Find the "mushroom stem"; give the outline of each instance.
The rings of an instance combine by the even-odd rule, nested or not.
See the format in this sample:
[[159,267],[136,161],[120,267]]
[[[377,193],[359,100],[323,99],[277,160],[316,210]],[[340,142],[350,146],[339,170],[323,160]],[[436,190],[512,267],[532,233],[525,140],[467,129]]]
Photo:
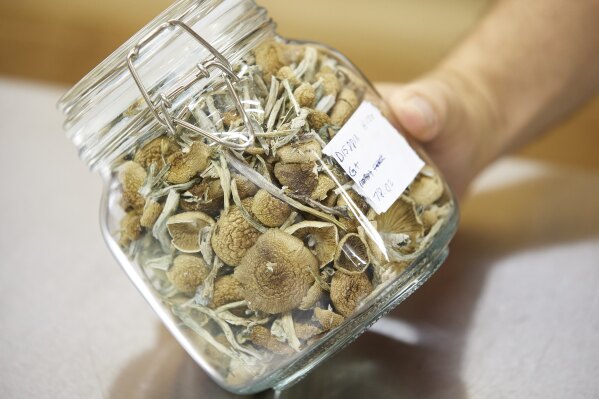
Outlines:
[[326,213],[347,218],[349,217],[346,207],[330,207],[326,206],[315,200],[306,196],[289,193],[288,195],[293,198],[305,203],[313,208],[317,208]]
[[[233,332],[232,331],[230,326],[212,310],[202,305],[196,304],[192,302],[187,302],[186,306],[199,311],[212,319],[216,322],[231,345],[234,348],[238,351],[244,353],[253,357],[257,359],[262,359],[262,355],[258,352],[252,349],[244,347],[238,343]],[[180,315],[177,316],[181,317]]]
[[228,168],[226,159],[224,155],[221,150],[219,155],[220,165],[216,162],[213,162],[214,168],[215,168],[220,179],[220,181],[224,195],[223,194],[224,207],[225,213],[229,208],[230,186],[231,177],[230,172]]
[[232,302],[221,306],[214,310],[217,315],[221,312],[226,311],[230,309],[246,306],[248,305],[247,301],[243,300],[240,301]]
[[333,217],[310,207],[304,205],[298,201],[291,198],[282,192],[282,190],[266,180],[263,176],[251,168],[247,164],[244,160],[239,159],[228,150],[225,155],[229,163],[241,173],[247,177],[251,182],[264,189],[272,195],[281,200],[286,202],[291,206],[303,212],[305,212],[322,219],[335,224],[341,229],[345,231],[345,226]]
[[279,228],[279,229],[284,230],[288,227],[293,224],[298,215],[299,214],[295,211],[292,211],[291,213],[285,221]]

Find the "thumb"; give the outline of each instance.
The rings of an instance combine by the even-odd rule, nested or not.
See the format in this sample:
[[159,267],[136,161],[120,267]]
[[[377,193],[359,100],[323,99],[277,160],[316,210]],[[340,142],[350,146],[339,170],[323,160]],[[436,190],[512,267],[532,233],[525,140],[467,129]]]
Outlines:
[[382,84],[377,87],[390,106],[391,110],[401,126],[415,138],[420,141],[426,142],[435,139],[445,127],[447,121],[448,99],[449,94],[446,86],[435,79],[423,79],[406,85],[388,84]]

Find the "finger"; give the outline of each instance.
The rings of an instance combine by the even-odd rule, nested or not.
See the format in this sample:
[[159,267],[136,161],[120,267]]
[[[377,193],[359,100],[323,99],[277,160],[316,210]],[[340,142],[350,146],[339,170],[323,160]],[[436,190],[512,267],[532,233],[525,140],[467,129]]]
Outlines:
[[394,115],[402,126],[412,135],[417,139],[421,141],[430,141],[437,137],[442,129],[446,118],[447,108],[445,87],[435,80],[429,79],[418,81],[404,86],[398,85],[391,85],[385,84],[380,86],[382,94],[387,100]]

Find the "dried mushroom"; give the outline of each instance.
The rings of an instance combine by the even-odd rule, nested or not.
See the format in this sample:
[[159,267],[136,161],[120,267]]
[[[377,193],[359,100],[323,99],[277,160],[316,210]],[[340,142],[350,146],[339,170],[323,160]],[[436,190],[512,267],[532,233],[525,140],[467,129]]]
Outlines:
[[242,284],[244,297],[248,302],[250,308],[270,314],[285,312],[297,308],[315,280],[314,276],[318,273],[318,261],[299,239],[278,229],[271,229],[257,239],[255,245],[248,250],[234,272],[235,278]]
[[200,231],[207,226],[212,226],[215,222],[211,217],[201,212],[185,212],[171,216],[166,223],[167,228],[172,238],[172,243],[175,248],[184,253],[194,253],[200,251]]
[[316,165],[315,163],[284,163],[280,162],[275,164],[274,171],[275,176],[282,186],[289,188],[293,192],[301,195],[310,196],[312,192],[316,187],[318,183],[318,175]]
[[315,221],[303,221],[287,228],[285,232],[294,236],[302,240],[307,248],[316,256],[319,262],[319,266],[323,267],[334,259],[338,243],[338,231],[336,226],[332,223]]
[[161,170],[165,165],[164,160],[180,148],[171,140],[161,136],[154,139],[146,144],[135,153],[133,160],[138,163],[143,167],[147,169],[154,163],[157,170]]
[[300,141],[280,147],[277,151],[277,158],[283,163],[298,163],[315,162],[321,158],[321,145],[315,140],[311,139],[306,141]]
[[204,262],[201,258],[191,255],[181,254],[174,259],[173,264],[166,274],[168,279],[180,292],[188,294],[193,294],[197,288],[209,274],[209,270]]
[[243,300],[242,285],[231,275],[226,275],[219,278],[215,281],[212,301],[211,306],[215,308],[234,302]]
[[359,102],[356,94],[353,90],[348,88],[344,88],[340,93],[335,104],[331,112],[330,118],[333,125],[341,126],[346,122],[357,107]]
[[316,186],[311,194],[311,198],[318,201],[322,201],[326,199],[330,191],[336,187],[335,182],[326,175],[321,173],[318,177],[318,181]]
[[170,167],[166,177],[166,181],[177,184],[188,182],[196,175],[204,170],[208,165],[212,149],[207,145],[199,141],[195,141],[190,147],[188,152],[180,151],[173,154],[168,157],[168,163]]
[[[230,266],[237,266],[249,248],[253,246],[260,234],[243,215],[242,211],[235,205],[221,215],[214,228],[212,233],[211,242],[212,247],[217,256]],[[247,198],[241,201],[245,209],[251,209],[253,198]]]
[[271,333],[269,329],[260,325],[255,325],[251,330],[250,337],[253,344],[266,349],[271,352],[281,355],[286,355],[293,354],[294,350],[290,346],[279,341],[271,335]]
[[153,200],[150,199],[146,201],[140,220],[140,223],[142,227],[148,228],[152,228],[154,224],[158,218],[163,208],[161,204]]
[[146,170],[138,163],[131,161],[127,161],[119,168],[118,177],[122,187],[122,205],[124,209],[142,209],[145,203],[145,200],[139,192],[147,177]]
[[412,252],[416,250],[418,244],[418,240],[422,237],[424,230],[413,203],[401,196],[386,212],[376,216],[377,229],[388,251],[395,251],[403,254]]
[[432,204],[440,198],[444,191],[443,183],[440,176],[432,170],[432,168],[425,166],[421,172],[409,186],[409,195],[417,204],[424,205],[428,205]]
[[276,198],[263,189],[261,189],[256,194],[253,201],[251,210],[253,215],[262,223],[266,226],[271,227],[279,227],[285,222],[292,212],[292,208],[286,203]]
[[350,316],[356,309],[362,300],[368,296],[373,291],[373,287],[368,277],[365,273],[355,274],[336,273],[333,277],[331,283],[331,300],[336,311],[343,316]]
[[351,233],[345,235],[340,241],[335,254],[334,263],[333,262],[334,268],[343,273],[350,274],[358,274],[364,272],[370,263],[369,249],[366,243],[359,234]]
[[320,324],[325,331],[331,330],[337,327],[344,321],[344,317],[330,310],[319,308],[314,308],[314,317]]
[[138,239],[141,233],[142,227],[140,223],[140,214],[134,211],[130,211],[120,220],[120,244],[124,246],[128,245],[129,243]]

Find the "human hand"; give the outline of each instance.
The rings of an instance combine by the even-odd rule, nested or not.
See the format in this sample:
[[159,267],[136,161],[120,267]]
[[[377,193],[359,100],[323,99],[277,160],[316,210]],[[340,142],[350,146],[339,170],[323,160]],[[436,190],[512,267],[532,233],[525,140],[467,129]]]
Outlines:
[[477,85],[471,78],[456,71],[438,70],[433,73],[408,84],[382,83],[377,85],[378,90],[389,105],[397,127],[420,142],[428,154],[444,174],[449,184],[459,197],[463,195],[470,182],[478,172],[497,157],[500,151],[495,139],[498,135],[500,127],[494,105],[485,91],[482,85]]

